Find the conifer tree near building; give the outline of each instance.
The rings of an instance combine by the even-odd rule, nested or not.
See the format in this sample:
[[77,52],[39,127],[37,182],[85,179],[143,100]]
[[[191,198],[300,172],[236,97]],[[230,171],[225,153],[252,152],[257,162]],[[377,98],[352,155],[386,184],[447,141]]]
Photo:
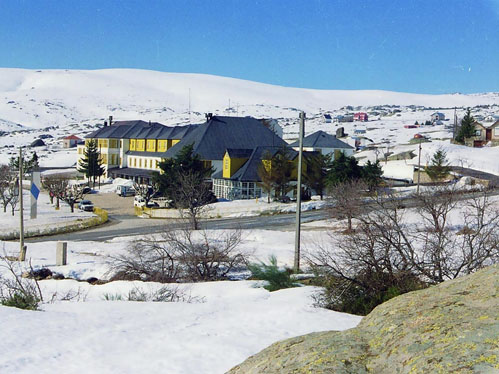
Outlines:
[[475,121],[472,115],[471,116],[471,111],[469,107],[466,114],[463,118],[461,122],[461,124],[458,130],[455,138],[456,142],[463,144],[464,144],[466,138],[469,138],[474,136],[475,134],[475,130],[474,125]]
[[105,170],[102,164],[101,156],[99,151],[95,140],[90,140],[86,145],[84,150],[83,157],[79,160],[79,164],[78,171],[82,173],[87,177],[88,182],[89,186],[91,179],[95,188],[95,179],[103,175]]

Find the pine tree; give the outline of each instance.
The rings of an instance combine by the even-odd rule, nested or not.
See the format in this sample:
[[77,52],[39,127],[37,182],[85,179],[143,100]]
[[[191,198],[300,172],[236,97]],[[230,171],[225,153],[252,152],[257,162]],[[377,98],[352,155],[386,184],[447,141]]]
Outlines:
[[79,159],[79,164],[78,171],[84,174],[87,178],[89,185],[91,180],[93,181],[93,185],[95,188],[95,182],[96,178],[102,176],[105,170],[102,164],[101,156],[99,151],[97,147],[97,142],[92,139],[87,144],[85,148],[83,154],[83,158]]
[[361,175],[362,179],[366,184],[370,192],[381,183],[383,171],[378,161],[372,163],[369,159],[366,164],[362,168]]
[[320,195],[321,200],[323,199],[323,195],[326,184],[326,180],[328,169],[330,168],[332,160],[332,155],[330,154],[324,155],[319,153],[306,158],[306,171],[303,175],[304,183],[310,188]]
[[352,156],[350,158],[343,153],[341,153],[338,158],[337,158],[331,163],[331,167],[328,173],[327,178],[327,184],[330,186],[334,186],[340,183],[352,180],[360,179],[361,175],[361,169],[356,158]]
[[428,175],[432,181],[439,181],[444,179],[449,173],[451,169],[447,160],[447,156],[445,151],[439,148],[433,155],[431,161],[431,165],[426,167],[425,171]]
[[463,144],[464,144],[465,139],[468,138],[473,137],[475,134],[475,130],[474,125],[475,121],[472,115],[471,114],[471,110],[469,107],[466,114],[463,118],[460,126],[455,137],[456,142]]

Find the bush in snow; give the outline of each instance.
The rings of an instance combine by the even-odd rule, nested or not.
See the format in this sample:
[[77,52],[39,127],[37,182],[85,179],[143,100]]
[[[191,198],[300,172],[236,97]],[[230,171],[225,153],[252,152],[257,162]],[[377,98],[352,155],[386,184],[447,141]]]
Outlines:
[[289,288],[298,286],[292,281],[291,276],[291,269],[280,269],[277,265],[277,258],[273,255],[269,257],[269,265],[262,262],[259,264],[250,264],[248,267],[251,272],[254,279],[264,280],[268,283],[263,287],[270,291],[275,291],[281,289]]
[[158,237],[147,237],[134,242],[129,246],[124,254],[111,258],[111,280],[134,280],[153,281],[165,283],[174,282],[188,282],[209,281],[226,279],[229,272],[236,270],[246,265],[247,261],[247,255],[237,249],[241,241],[241,230],[210,233],[204,230],[192,230],[189,226],[176,230],[167,230]]

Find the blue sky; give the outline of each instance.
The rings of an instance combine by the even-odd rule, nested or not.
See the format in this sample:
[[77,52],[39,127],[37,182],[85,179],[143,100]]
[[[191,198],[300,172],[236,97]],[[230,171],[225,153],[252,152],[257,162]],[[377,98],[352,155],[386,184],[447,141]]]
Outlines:
[[181,0],[99,0],[0,0],[0,66],[43,69],[54,68],[76,69],[135,68],[175,72],[187,72],[213,74],[287,86],[326,89],[375,89],[427,93],[499,91],[499,0],[241,0],[237,1]]

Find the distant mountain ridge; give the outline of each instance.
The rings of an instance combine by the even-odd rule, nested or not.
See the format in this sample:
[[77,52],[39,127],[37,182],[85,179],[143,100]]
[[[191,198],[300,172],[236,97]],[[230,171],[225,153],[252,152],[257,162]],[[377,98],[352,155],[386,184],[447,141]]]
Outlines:
[[[499,104],[499,93],[427,95],[375,90],[322,90],[284,87],[231,78],[199,74],[175,73],[128,69],[84,70],[33,70],[0,68],[0,130],[12,131],[17,123],[29,128],[41,128],[58,125],[64,126],[72,123],[95,122],[112,115],[117,119],[141,119],[161,122],[166,124],[196,122],[203,121],[205,111],[223,115],[251,115],[257,117],[296,117],[299,110],[314,113],[340,108],[344,106],[403,105],[419,105],[429,107],[460,107]],[[3,124],[9,123],[8,130]]]

